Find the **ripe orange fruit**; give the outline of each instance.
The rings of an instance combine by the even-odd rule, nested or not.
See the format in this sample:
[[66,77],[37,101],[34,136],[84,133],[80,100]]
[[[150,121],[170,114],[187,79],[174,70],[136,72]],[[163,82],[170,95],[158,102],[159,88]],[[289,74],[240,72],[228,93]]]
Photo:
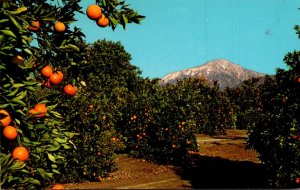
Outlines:
[[75,95],[76,91],[77,91],[76,87],[70,84],[67,84],[64,88],[64,92],[69,95],[71,96]]
[[111,141],[115,142],[117,140],[114,136],[113,138],[112,136]]
[[101,27],[105,27],[109,25],[109,20],[103,13],[101,17],[97,22],[97,24]]
[[23,64],[24,63],[24,59],[21,55],[17,55],[11,58],[11,63],[16,64]]
[[19,146],[20,147],[16,147],[13,151],[12,155],[14,159],[17,159],[21,161],[25,161],[27,160],[29,156],[29,152],[28,151],[25,147]]
[[36,117],[45,117],[48,110],[47,109],[46,105],[44,104],[36,104],[34,107],[34,109],[29,111],[30,112],[32,112],[35,116]]
[[100,17],[101,19],[102,13],[101,7],[95,4],[92,4],[88,6],[86,10],[86,13],[88,17],[89,18],[93,20],[98,20]]
[[300,77],[298,77],[297,80],[298,83],[300,83]]
[[40,26],[40,22],[38,21],[31,21],[31,25],[26,28],[29,30],[35,32],[39,30]]
[[63,190],[64,188],[65,187],[61,184],[55,184],[52,188],[52,190]]
[[0,124],[1,122],[2,126],[6,127],[7,126],[11,123],[11,118],[9,114],[6,110],[0,110]]
[[59,21],[55,23],[54,28],[57,32],[64,32],[66,28],[65,24],[63,22],[59,22]]
[[44,76],[49,78],[53,73],[53,70],[51,66],[47,65],[48,66],[44,66],[41,71],[41,74]]
[[296,178],[295,180],[296,184],[300,184],[300,178]]
[[62,81],[64,76],[63,73],[60,71],[55,72],[60,76],[60,77]]
[[3,131],[3,133],[4,137],[10,140],[14,140],[17,136],[18,135],[17,130],[15,127],[11,126],[6,126]]
[[50,82],[56,85],[58,85],[63,79],[62,72],[60,75],[57,71],[56,73],[53,73],[50,77]]

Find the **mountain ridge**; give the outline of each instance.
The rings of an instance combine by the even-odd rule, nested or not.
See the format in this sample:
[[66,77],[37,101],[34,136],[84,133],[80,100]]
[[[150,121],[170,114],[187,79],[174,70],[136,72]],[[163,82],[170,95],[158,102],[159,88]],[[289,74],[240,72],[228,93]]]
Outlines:
[[186,78],[204,77],[211,82],[216,81],[219,85],[222,90],[227,87],[231,88],[236,86],[242,82],[251,78],[257,78],[261,77],[266,76],[266,74],[247,69],[238,64],[233,63],[225,59],[216,59],[207,62],[201,65],[187,69],[179,71],[172,72],[164,76],[160,81],[160,85],[172,84],[176,84],[177,81]]

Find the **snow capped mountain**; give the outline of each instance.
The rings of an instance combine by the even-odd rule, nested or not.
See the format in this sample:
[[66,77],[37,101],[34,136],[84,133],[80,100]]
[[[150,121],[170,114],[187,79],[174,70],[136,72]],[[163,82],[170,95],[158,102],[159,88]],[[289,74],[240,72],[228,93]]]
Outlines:
[[204,77],[210,81],[217,81],[221,89],[223,89],[226,87],[232,87],[236,86],[245,80],[251,79],[252,77],[257,78],[265,76],[265,74],[256,72],[248,69],[246,69],[241,66],[224,59],[213,60],[208,62],[203,65],[188,69],[171,73],[162,78],[160,82],[161,85],[170,84],[176,84],[177,81],[185,78],[196,77],[200,77],[200,76]]

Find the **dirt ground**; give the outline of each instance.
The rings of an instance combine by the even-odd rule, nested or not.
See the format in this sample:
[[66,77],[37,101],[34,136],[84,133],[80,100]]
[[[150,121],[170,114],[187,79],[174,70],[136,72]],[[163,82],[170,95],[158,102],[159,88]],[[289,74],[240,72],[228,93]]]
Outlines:
[[136,159],[130,158],[126,155],[119,155],[116,161],[119,167],[117,171],[112,173],[100,182],[92,182],[76,184],[65,184],[66,189],[188,189],[211,188],[266,188],[265,172],[259,160],[255,151],[246,149],[245,145],[246,131],[242,130],[229,130],[226,135],[216,136],[197,135],[197,142],[200,148],[199,153],[193,154],[193,160],[192,164],[183,168],[177,168],[173,166],[158,165],[141,159]]

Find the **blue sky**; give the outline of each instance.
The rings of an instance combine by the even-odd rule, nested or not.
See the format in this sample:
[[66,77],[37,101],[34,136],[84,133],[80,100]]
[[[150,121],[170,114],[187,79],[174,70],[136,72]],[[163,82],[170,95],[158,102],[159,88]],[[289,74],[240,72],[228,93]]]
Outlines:
[[[249,69],[268,74],[274,74],[277,68],[287,68],[282,61],[286,53],[295,50],[299,50],[299,41],[293,28],[295,24],[300,24],[300,0],[125,0],[133,8],[146,17],[140,25],[132,24],[128,25],[125,31],[120,25],[114,32],[111,28],[100,28],[94,22],[90,20],[84,15],[77,14],[76,19],[77,19],[76,26],[81,28],[86,36],[86,40],[89,44],[99,39],[104,39],[114,41],[120,41],[127,51],[132,57],[131,64],[138,66],[142,71],[142,76],[151,78],[162,77],[171,72],[198,66],[213,59],[224,58]],[[87,0],[83,0],[81,4],[85,12],[86,7],[94,1]]]

